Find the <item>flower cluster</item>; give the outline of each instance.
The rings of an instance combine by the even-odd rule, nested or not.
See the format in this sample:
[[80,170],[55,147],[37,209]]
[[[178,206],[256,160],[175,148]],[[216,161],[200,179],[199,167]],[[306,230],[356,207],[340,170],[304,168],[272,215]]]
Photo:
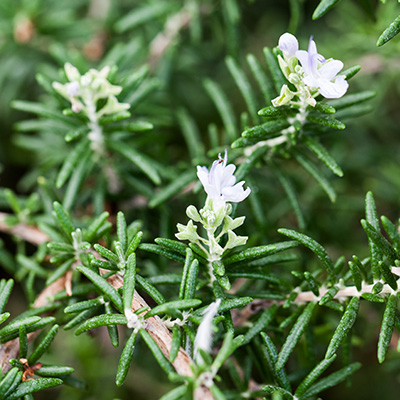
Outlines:
[[342,97],[346,92],[349,86],[344,76],[339,74],[343,67],[343,63],[339,60],[330,59],[326,59],[318,53],[316,45],[312,37],[310,38],[308,50],[299,50],[299,46],[296,37],[288,33],[284,33],[279,40],[278,47],[282,51],[283,57],[279,55],[278,59],[280,67],[287,80],[297,89],[293,91],[286,84],[282,87],[280,95],[272,101],[274,106],[293,105],[303,107],[308,105],[315,106],[316,102],[315,98],[319,95],[329,99],[334,99]]
[[[116,97],[122,90],[121,86],[112,85],[108,80],[111,68],[107,66],[100,70],[91,69],[82,76],[77,68],[68,63],[64,65],[65,74],[69,82],[62,84],[58,82],[53,82],[53,88],[65,98],[71,102],[73,112],[85,114],[89,120],[89,138],[92,143],[92,149],[101,154],[102,150],[103,136],[99,121],[101,117],[108,115],[114,115],[119,114],[129,109],[130,105],[126,103],[120,103]],[[98,100],[103,100],[104,105],[99,109]]]
[[[199,247],[207,256],[209,263],[209,267],[210,277],[213,277],[213,262],[218,262],[226,251],[246,243],[248,237],[238,236],[232,231],[243,224],[245,217],[239,217],[234,219],[230,217],[232,209],[230,202],[237,203],[243,201],[250,193],[250,188],[243,189],[244,181],[237,183],[234,174],[236,167],[232,164],[227,165],[227,151],[223,158],[219,155],[219,159],[215,161],[209,171],[206,167],[197,166],[197,175],[207,195],[207,199],[204,207],[199,212],[194,205],[190,205],[186,211],[187,215],[190,219],[187,225],[177,224],[178,232],[175,236],[181,240],[188,240]],[[200,223],[207,233],[207,238],[201,237],[197,232],[197,226],[194,222]],[[223,235],[228,234],[226,244],[222,247],[219,243]]]

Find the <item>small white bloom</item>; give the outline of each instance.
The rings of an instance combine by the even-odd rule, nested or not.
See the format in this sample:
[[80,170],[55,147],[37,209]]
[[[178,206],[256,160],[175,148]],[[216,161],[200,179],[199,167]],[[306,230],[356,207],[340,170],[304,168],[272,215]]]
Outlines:
[[349,86],[343,75],[337,75],[343,69],[343,64],[340,60],[328,59],[326,61],[322,55],[318,54],[316,45],[311,36],[309,44],[308,51],[300,50],[296,52],[296,56],[299,60],[305,73],[304,83],[311,88],[315,88],[326,98],[340,98],[345,94]]
[[279,39],[278,45],[279,49],[283,52],[284,56],[289,58],[294,57],[295,57],[299,47],[298,46],[298,42],[295,36],[289,33],[284,33]]
[[225,151],[225,155],[223,159],[219,153],[219,159],[214,162],[209,172],[206,167],[197,166],[197,175],[201,182],[209,198],[219,207],[225,205],[225,202],[242,202],[251,192],[250,188],[243,189],[244,181],[237,183],[234,174],[236,166],[232,164],[227,165],[227,151]]
[[197,364],[201,363],[202,359],[201,355],[198,351],[202,350],[206,352],[210,352],[211,348],[213,332],[213,325],[212,323],[213,319],[217,313],[222,299],[218,299],[212,303],[205,309],[203,318],[200,324],[195,338],[194,349],[194,359]]
[[79,95],[80,91],[80,86],[78,82],[76,81],[72,81],[74,82],[70,82],[65,85],[66,89],[66,92],[69,97],[75,97]]
[[124,312],[126,318],[128,322],[127,323],[127,327],[131,329],[135,329],[138,327],[139,323],[139,317],[130,309],[125,309]]

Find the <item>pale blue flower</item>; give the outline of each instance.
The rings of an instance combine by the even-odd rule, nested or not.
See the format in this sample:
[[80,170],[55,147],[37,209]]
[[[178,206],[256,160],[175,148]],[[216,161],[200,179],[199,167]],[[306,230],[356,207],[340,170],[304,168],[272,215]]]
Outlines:
[[346,92],[349,86],[343,75],[337,75],[343,69],[343,63],[339,60],[330,59],[326,60],[322,55],[318,54],[316,45],[311,36],[309,44],[308,51],[301,50],[296,51],[296,55],[302,66],[305,74],[304,83],[311,88],[317,89],[320,94],[326,98],[334,99],[342,97]]

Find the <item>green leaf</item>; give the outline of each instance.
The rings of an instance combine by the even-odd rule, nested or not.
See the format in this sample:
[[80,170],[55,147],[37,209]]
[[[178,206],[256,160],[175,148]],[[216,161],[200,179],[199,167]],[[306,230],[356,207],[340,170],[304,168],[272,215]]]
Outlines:
[[128,258],[124,276],[123,295],[123,306],[124,310],[131,309],[133,299],[134,295],[136,275],[136,257],[133,252]]
[[326,352],[325,358],[330,359],[336,352],[338,348],[353,326],[357,316],[360,300],[358,297],[353,297],[348,304],[344,313],[333,335]]
[[[264,387],[263,385],[263,390],[270,394],[280,393],[278,394],[281,396],[277,397],[279,400],[283,398],[281,397],[282,395],[284,399],[294,399],[293,395],[288,391],[280,387],[272,385],[265,385]],[[272,398],[275,399],[275,396]]]
[[196,290],[198,273],[199,271],[199,263],[197,259],[194,259],[191,263],[189,269],[186,281],[184,293],[184,299],[191,299],[194,297]]
[[28,359],[28,364],[30,365],[34,365],[47,350],[54,339],[58,331],[59,326],[58,325],[54,325],[42,340],[35,350]]
[[286,363],[289,357],[300,338],[305,329],[309,323],[313,312],[317,304],[311,301],[304,309],[302,313],[298,318],[296,322],[292,328],[283,345],[277,359],[276,366],[276,372],[282,369]]
[[184,299],[186,285],[190,268],[191,264],[193,260],[193,253],[191,249],[187,248],[185,252],[186,256],[182,274],[182,279],[180,280],[179,299],[180,300]]
[[94,248],[99,254],[101,256],[117,264],[119,263],[119,259],[117,255],[108,249],[104,247],[99,244],[95,244],[94,247]]
[[123,251],[126,252],[127,248],[127,227],[125,217],[124,215],[121,211],[117,213],[117,237],[119,242],[121,243]]
[[313,16],[312,14],[312,19],[315,20],[321,17],[325,14],[338,3],[339,0],[321,0],[320,2],[314,11]]
[[26,256],[22,254],[17,254],[17,263],[21,265],[22,267],[30,272],[32,272],[39,276],[43,278],[47,278],[47,271],[43,268],[33,259]]
[[380,261],[379,261],[378,265],[379,265],[382,276],[384,280],[394,291],[398,291],[398,285],[395,276],[391,271],[390,267],[385,264],[384,262]]
[[335,174],[340,177],[344,176],[343,175],[343,171],[326,149],[319,141],[318,139],[307,135],[308,136],[303,136],[303,140],[307,146],[326,166]]
[[149,208],[154,208],[163,203],[167,200],[174,196],[178,195],[179,192],[188,185],[194,180],[196,175],[194,171],[192,169],[184,172],[177,177],[170,183],[155,194],[151,199],[149,203]]
[[182,335],[181,327],[176,324],[173,326],[173,330],[172,339],[169,357],[169,361],[172,363],[174,362],[178,354],[180,347],[181,343]]
[[112,302],[120,312],[123,312],[123,306],[121,298],[115,288],[111,286],[108,282],[96,273],[88,268],[83,266],[77,266],[76,269],[77,270],[85,275],[88,279],[92,281],[94,285],[101,293],[106,295]]
[[300,384],[296,390],[294,394],[296,398],[302,398],[302,396],[313,384],[322,374],[333,362],[337,358],[335,353],[331,358],[325,359],[318,364],[314,368],[303,380]]
[[305,220],[297,197],[295,189],[292,183],[286,174],[284,174],[278,166],[274,162],[270,162],[271,167],[277,176],[279,181],[283,188],[294,211],[296,215],[300,229],[304,229],[306,224],[305,225]]
[[329,103],[332,106],[337,110],[339,110],[357,104],[367,101],[376,96],[376,92],[371,90],[361,92],[347,95],[340,99],[330,100]]
[[395,225],[386,217],[385,216],[381,216],[381,221],[384,228],[388,236],[392,242],[395,248],[399,253],[400,250],[400,236]]
[[95,239],[99,230],[105,225],[106,221],[109,216],[109,212],[103,212],[96,218],[93,221],[90,225],[84,232],[83,234],[84,240],[90,242]]
[[70,176],[73,171],[76,167],[79,161],[83,156],[87,149],[89,145],[89,140],[82,140],[74,149],[70,150],[58,174],[56,181],[56,187],[61,188]]
[[27,357],[28,347],[28,341],[26,329],[25,325],[21,325],[19,329],[19,348],[20,346],[19,354],[19,358],[25,358]]
[[248,262],[256,260],[261,258],[267,256],[281,252],[294,247],[298,245],[297,241],[285,241],[287,242],[282,242],[268,245],[258,246],[250,248],[234,254],[228,257],[223,260],[225,266],[242,262]]
[[143,329],[139,330],[141,336],[148,346],[153,354],[156,360],[164,371],[168,374],[173,373],[174,373],[174,369],[167,359],[166,359],[158,345],[155,342],[148,332]]
[[0,330],[0,336],[5,337],[14,333],[19,332],[19,328],[23,325],[28,326],[32,325],[40,321],[41,319],[40,317],[36,316],[31,316],[33,317],[29,317],[15,320],[11,322],[1,329]]
[[12,391],[12,387],[17,385],[20,381],[21,379],[22,373],[23,372],[19,373],[19,369],[16,367],[14,367],[4,375],[3,374],[2,379],[0,383],[0,399],[4,399],[7,392]]
[[204,82],[204,86],[209,96],[210,96],[219,112],[224,124],[225,129],[228,137],[231,142],[237,138],[237,128],[235,114],[230,103],[221,87],[215,82],[207,78]]
[[222,301],[218,309],[218,313],[223,313],[230,310],[243,307],[252,302],[254,298],[248,297],[237,297],[235,298],[222,300]]
[[[107,328],[111,343],[113,347],[118,347],[119,345],[119,341],[118,330],[116,325],[108,325]],[[115,315],[110,304],[111,303],[106,302],[104,306],[105,308],[106,313],[111,316]]]
[[74,368],[66,366],[65,366],[44,365],[42,365],[42,366],[39,370],[35,371],[35,374],[40,376],[55,377],[64,377],[64,375],[68,375],[73,373],[74,372]]
[[356,285],[357,290],[361,291],[362,285],[362,278],[361,271],[358,265],[355,263],[351,261],[348,262],[348,263],[353,279],[355,287]]
[[178,254],[174,251],[164,248],[158,245],[146,243],[143,243],[138,246],[139,249],[161,255],[184,264],[185,259],[182,255]]
[[181,310],[185,309],[194,308],[198,306],[202,303],[202,301],[197,299],[187,299],[183,300],[178,300],[174,301],[166,302],[153,308],[152,310],[147,313],[145,317],[148,318],[157,315],[170,312],[168,311],[171,310]]
[[[223,343],[220,349],[211,366],[211,367],[213,371],[217,371],[221,368],[223,364],[228,358],[236,349],[238,347],[238,343],[233,341],[233,332],[229,331],[225,335]],[[243,337],[241,337],[241,342],[243,339]]]
[[170,391],[161,397],[159,400],[179,400],[187,398],[185,396],[188,390],[188,386],[186,385],[182,385]]
[[381,296],[371,293],[364,293],[360,296],[364,299],[368,301],[380,303],[384,303],[385,301]]
[[127,320],[125,316],[120,314],[103,314],[94,317],[86,321],[75,331],[75,335],[79,335],[84,332],[93,329],[97,328],[101,326],[120,325],[127,325]]
[[53,205],[54,210],[58,221],[60,226],[67,237],[69,239],[71,239],[71,235],[73,231],[74,233],[74,228],[71,220],[68,213],[65,210],[61,204],[57,202],[54,202]]
[[103,296],[101,296],[94,299],[87,300],[75,303],[69,306],[68,306],[64,309],[64,313],[68,313],[67,314],[79,312],[93,308],[97,307],[104,304],[104,300]]
[[355,65],[353,66],[348,68],[341,71],[341,75],[345,75],[345,79],[348,80],[352,78],[354,76],[361,70],[361,66],[359,65]]
[[154,184],[158,185],[162,182],[157,171],[154,166],[152,160],[136,151],[133,147],[129,147],[125,144],[115,141],[110,140],[106,142],[109,147],[123,156],[129,161],[135,165],[146,175],[151,179]]
[[257,109],[255,96],[250,84],[245,74],[241,68],[237,64],[233,57],[228,56],[225,61],[228,68],[247,106],[251,116],[254,124],[258,123],[259,119],[257,112]]
[[14,283],[13,279],[9,279],[6,283],[1,291],[0,296],[0,313],[3,313],[4,311],[5,306],[11,294],[11,293]]
[[132,239],[129,245],[125,256],[129,258],[130,255],[135,252],[140,243],[141,240],[143,236],[143,232],[140,231],[135,234],[135,235]]
[[300,243],[309,248],[312,252],[316,254],[317,256],[322,262],[326,268],[332,280],[335,280],[336,276],[333,263],[331,259],[324,248],[317,242],[313,239],[305,235],[292,230],[282,228],[277,230],[278,232],[288,237],[296,240]]
[[345,129],[346,128],[345,124],[338,120],[334,118],[330,117],[321,117],[310,114],[309,114],[306,119],[310,122],[334,129],[341,130]]
[[327,377],[322,379],[309,389],[303,394],[302,398],[308,398],[314,396],[322,391],[334,386],[345,380],[346,378],[356,371],[361,367],[361,363],[353,363],[332,374]]
[[259,318],[257,320],[246,333],[243,340],[243,344],[247,344],[248,343],[271,323],[278,309],[277,305],[273,304],[263,312]]
[[326,103],[318,102],[316,102],[315,106],[309,106],[307,107],[307,111],[317,111],[324,114],[333,114],[336,112],[335,108],[330,105]]
[[265,58],[266,61],[273,81],[276,92],[276,93],[280,93],[281,89],[284,84],[286,84],[286,81],[281,71],[277,61],[274,55],[270,49],[266,47],[263,50]]
[[159,304],[161,304],[165,303],[165,300],[162,294],[152,285],[148,282],[144,278],[137,274],[136,277],[136,281],[137,285],[141,288],[151,297]]
[[251,70],[264,97],[265,103],[269,104],[274,96],[272,84],[269,79],[264,72],[261,67],[255,56],[249,53],[246,57],[249,66]]
[[116,384],[119,388],[124,382],[133,356],[137,335],[137,331],[134,330],[131,334],[125,345],[120,358],[117,371],[116,378]]
[[397,299],[396,295],[392,294],[388,297],[383,317],[379,336],[377,353],[378,357],[378,361],[381,363],[385,360],[386,354],[389,347],[394,327],[397,305]]
[[277,119],[275,120],[271,120],[266,122],[262,124],[248,129],[241,133],[244,138],[261,140],[269,138],[276,135],[273,134],[281,131],[291,125],[289,123],[286,119]]
[[385,29],[378,39],[377,44],[377,46],[381,46],[383,45],[390,40],[400,32],[400,14],[389,26],[389,27]]
[[57,386],[63,384],[63,382],[61,379],[53,378],[39,378],[30,380],[20,383],[16,389],[12,393],[7,396],[7,400],[15,400],[32,393]]
[[296,153],[295,156],[296,159],[303,167],[320,185],[326,193],[331,201],[332,202],[336,202],[336,193],[334,189],[329,182],[321,173],[319,169],[313,164],[299,153]]
[[179,241],[163,238],[156,238],[154,241],[159,245],[171,250],[172,250],[182,255],[186,255],[186,249],[188,248],[187,245]]
[[261,335],[265,346],[262,350],[266,358],[267,362],[276,382],[286,390],[291,392],[291,388],[289,380],[286,373],[284,369],[276,371],[276,363],[278,355],[276,348],[269,336],[265,333],[261,331]]

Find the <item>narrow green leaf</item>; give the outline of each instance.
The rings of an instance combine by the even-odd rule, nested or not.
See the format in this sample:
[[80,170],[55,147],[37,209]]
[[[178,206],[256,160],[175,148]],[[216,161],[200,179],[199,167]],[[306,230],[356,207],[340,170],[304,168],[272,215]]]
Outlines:
[[207,78],[204,82],[204,86],[209,96],[210,96],[219,112],[220,115],[223,121],[226,132],[229,139],[232,143],[237,137],[237,128],[235,114],[230,103],[225,94],[225,93],[217,83]]
[[[116,325],[109,325],[108,324],[107,329],[110,339],[112,346],[116,348],[117,347],[119,346],[119,339],[118,330]],[[107,302],[104,306],[105,306],[105,310],[107,314],[111,316],[115,315],[117,315],[113,313],[111,305]]]
[[21,265],[22,267],[28,271],[33,273],[43,278],[47,278],[47,271],[43,268],[33,259],[28,257],[23,254],[17,254],[17,263]]
[[230,310],[240,308],[245,306],[253,301],[253,297],[237,297],[235,298],[222,300],[218,310],[219,313],[223,313]]
[[61,264],[61,266],[56,269],[47,279],[46,281],[46,285],[49,285],[53,283],[58,279],[61,277],[71,268],[75,261],[74,257],[69,260],[68,260]]
[[156,238],[154,241],[159,245],[160,245],[166,248],[174,251],[182,255],[186,255],[186,249],[188,248],[187,245],[179,241],[163,238]]
[[385,263],[381,261],[380,260],[378,264],[384,280],[394,291],[398,291],[398,285],[395,276],[391,271],[390,267],[385,264]]
[[147,313],[145,317],[148,318],[157,315],[165,313],[168,313],[169,310],[181,310],[185,309],[194,308],[198,306],[202,303],[202,301],[197,299],[187,299],[183,300],[178,300],[174,301],[166,302],[153,308],[152,310]]
[[5,306],[10,296],[14,283],[13,279],[9,279],[6,283],[2,290],[0,294],[0,313],[3,313],[4,311]]
[[120,325],[127,325],[127,320],[125,316],[120,314],[101,314],[103,315],[98,315],[86,321],[75,331],[74,335],[79,335],[84,332],[93,329],[97,328],[101,326]]
[[86,152],[89,145],[89,140],[82,140],[74,149],[70,150],[58,174],[56,181],[56,187],[61,188],[70,176],[76,166],[77,166],[78,162],[82,157],[85,152]]
[[361,66],[359,65],[354,65],[354,66],[347,68],[341,71],[341,75],[345,75],[345,79],[348,80],[355,76],[361,69]]
[[290,126],[290,123],[285,119],[273,119],[275,120],[270,120],[262,124],[248,129],[241,133],[244,138],[261,140],[270,138],[277,135],[273,135]]
[[353,363],[332,374],[327,377],[322,379],[305,392],[302,397],[307,398],[312,397],[321,392],[331,387],[335,386],[346,379],[349,376],[356,371],[361,367],[361,363]]
[[33,317],[29,317],[15,320],[11,322],[1,329],[0,330],[0,336],[5,337],[14,333],[19,332],[19,330],[20,326],[24,325],[29,326],[34,324],[40,321],[41,319],[40,317],[36,316],[31,316]]
[[91,308],[81,312],[67,323],[63,326],[64,330],[68,330],[72,329],[78,325],[82,322],[88,320],[88,318],[92,317],[96,312],[96,308]]
[[129,369],[130,364],[133,356],[137,335],[137,331],[134,330],[131,334],[125,345],[120,358],[117,371],[116,378],[116,384],[119,388],[124,382]]
[[319,111],[320,113],[327,114],[333,114],[336,112],[335,108],[330,105],[326,103],[318,102],[316,102],[315,106],[308,106],[307,109],[309,111]]
[[307,136],[303,136],[303,140],[307,146],[333,173],[340,177],[344,176],[342,170],[333,158],[328,152],[324,146],[317,139],[308,135]]
[[276,164],[271,162],[270,165],[277,176],[279,181],[283,188],[294,211],[296,215],[300,229],[304,229],[306,225],[305,221],[299,202],[297,198],[296,192],[294,187],[288,176],[281,171]]
[[176,195],[184,188],[192,182],[195,178],[195,173],[191,168],[189,171],[185,171],[177,177],[170,183],[155,194],[151,199],[149,203],[149,208],[154,208],[163,203],[172,197]]
[[101,296],[94,299],[87,300],[75,303],[69,306],[68,306],[64,309],[64,313],[70,314],[71,313],[81,312],[104,304],[104,300],[103,296]]
[[119,259],[117,255],[108,249],[104,247],[99,244],[95,244],[94,247],[94,248],[100,255],[101,256],[117,264],[119,263]]
[[136,275],[136,257],[133,252],[128,258],[124,276],[123,295],[123,306],[124,310],[131,309],[133,297],[134,295]]
[[68,214],[60,203],[54,201],[53,206],[54,210],[58,221],[62,229],[66,236],[70,239],[71,235],[74,230],[74,228],[71,220]]
[[310,114],[307,117],[307,121],[320,125],[334,129],[341,130],[345,129],[346,128],[345,124],[338,120],[334,118],[330,117],[321,117]]
[[347,95],[340,99],[330,100],[329,103],[332,106],[337,110],[339,110],[357,104],[367,101],[376,96],[376,92],[371,90],[361,92]]
[[123,251],[126,252],[127,248],[127,227],[125,217],[124,215],[121,211],[117,213],[117,237],[119,242],[121,243]]
[[386,301],[380,296],[372,293],[364,293],[360,296],[364,299],[372,302],[383,303]]
[[19,327],[19,348],[20,346],[19,354],[19,358],[25,358],[27,357],[28,347],[28,341],[26,329],[25,325],[23,325]]
[[339,0],[321,0],[320,2],[314,11],[313,16],[312,14],[312,19],[315,20],[323,16],[324,15],[332,8],[337,4]]
[[186,256],[182,274],[182,278],[180,282],[179,296],[179,300],[185,299],[184,298],[186,285],[191,264],[193,260],[193,253],[191,249],[187,248],[185,252]]
[[312,252],[316,254],[317,256],[322,262],[326,268],[332,280],[336,279],[336,274],[334,268],[333,262],[329,256],[324,248],[317,242],[313,239],[305,235],[292,230],[282,228],[277,230],[278,232],[288,237],[298,241],[300,243],[309,248]]
[[248,343],[271,323],[278,309],[277,305],[273,304],[273,305],[266,309],[257,320],[246,333],[244,337],[243,344],[247,344]]
[[16,389],[12,393],[7,396],[7,400],[15,400],[32,393],[57,386],[63,384],[63,382],[61,379],[53,378],[39,378],[30,380],[20,383]]
[[113,303],[120,312],[123,312],[123,306],[121,298],[118,293],[116,289],[111,286],[108,282],[96,273],[88,268],[83,266],[79,266],[75,268],[77,270],[85,275],[88,279],[92,281],[94,285],[101,293],[106,295]]
[[257,109],[255,96],[250,84],[245,74],[232,57],[227,57],[225,61],[230,72],[242,96],[245,101],[251,116],[254,124],[258,123],[259,119],[257,112]]
[[246,58],[249,66],[264,97],[265,103],[269,104],[274,96],[272,84],[262,69],[255,56],[249,53]]
[[132,239],[129,245],[126,253],[126,257],[128,257],[135,252],[140,243],[141,240],[143,236],[143,232],[140,231],[135,234],[135,235]]
[[167,374],[172,373],[174,373],[174,369],[167,359],[166,359],[161,350],[155,342],[148,332],[143,329],[139,330],[141,336],[153,354],[155,358],[161,367]]
[[269,48],[265,47],[263,50],[264,54],[274,85],[277,94],[279,94],[281,90],[281,89],[286,82],[286,81],[281,71],[277,61],[273,53]]
[[184,293],[184,299],[191,299],[194,297],[196,290],[198,273],[199,271],[199,263],[197,259],[194,259],[191,263],[189,269],[187,277],[186,282]]
[[109,213],[107,212],[103,212],[97,217],[83,233],[84,239],[85,240],[89,242],[90,242],[95,239],[98,231],[105,223],[108,217],[109,217]]
[[65,366],[44,365],[42,365],[42,366],[39,370],[35,371],[35,374],[40,376],[53,377],[64,377],[64,375],[68,375],[73,373],[74,372],[74,368],[66,366]]
[[397,230],[396,226],[386,217],[385,216],[381,216],[381,221],[384,228],[388,236],[392,242],[395,248],[399,253],[400,250],[400,235]]
[[322,188],[326,193],[331,201],[332,202],[336,202],[336,193],[334,189],[329,182],[321,173],[317,167],[299,153],[295,152],[295,157],[301,166],[302,165],[305,170],[319,183]]
[[183,385],[174,389],[162,396],[159,400],[179,400],[187,398],[184,396],[186,395],[188,390],[189,390],[187,385]]
[[174,362],[178,354],[180,347],[181,343],[182,335],[181,327],[176,324],[173,326],[173,330],[172,339],[169,357],[169,361],[172,363]]
[[278,356],[276,364],[276,372],[282,369],[286,363],[289,357],[300,338],[311,318],[313,312],[317,304],[311,301],[304,309],[304,310],[295,323],[285,341]]
[[400,32],[400,14],[384,31],[379,37],[377,42],[377,46],[381,46],[383,45],[390,40]]
[[177,254],[176,252],[162,247],[158,245],[146,243],[143,243],[138,246],[139,249],[161,255],[184,264],[185,259],[181,254]]
[[162,182],[157,171],[154,167],[152,160],[135,150],[133,147],[129,147],[119,142],[108,140],[107,145],[120,154],[135,165],[147,176],[151,179],[154,184],[158,185]]
[[394,327],[395,322],[395,318],[397,306],[397,299],[396,295],[392,294],[388,297],[383,317],[379,336],[377,353],[378,357],[378,361],[381,363],[385,360],[386,354],[389,347]]
[[353,297],[348,304],[344,313],[333,335],[326,352],[325,359],[330,359],[336,352],[338,348],[353,326],[357,316],[360,300],[358,297]]
[[348,263],[353,279],[355,287],[356,285],[357,290],[361,291],[362,283],[362,277],[361,272],[359,266],[355,263],[351,261],[348,262]]
[[265,353],[266,359],[268,363],[272,374],[273,374],[275,381],[287,391],[291,392],[291,386],[287,375],[284,369],[276,371],[276,363],[278,355],[276,348],[269,336],[266,333],[262,332],[261,333],[262,338],[265,345],[265,351],[263,348],[263,353]]
[[16,367],[14,367],[3,376],[1,381],[0,384],[0,399],[4,399],[7,392],[11,391],[13,391],[9,389],[12,388],[13,384],[15,385],[19,383],[21,378],[22,372],[19,375],[19,369]]
[[161,304],[165,303],[165,300],[162,294],[152,285],[148,282],[144,278],[137,274],[136,275],[136,282],[138,286],[142,289],[159,304]]
[[54,339],[58,331],[59,326],[58,325],[54,325],[42,340],[35,350],[28,359],[28,364],[30,365],[34,365],[47,350]]
[[[279,395],[280,396],[276,398],[278,399],[282,399],[281,395],[285,399],[294,399],[293,395],[288,391],[280,387],[272,385],[265,385],[264,387],[263,385],[263,390],[270,394],[275,395],[277,392]],[[275,396],[272,398],[275,400]]]
[[285,241],[287,242],[282,242],[268,245],[258,246],[250,248],[234,254],[228,257],[223,260],[225,266],[242,262],[248,262],[252,261],[274,254],[278,253],[297,246],[299,242],[295,241]]
[[337,358],[335,353],[331,358],[325,359],[318,364],[314,368],[303,380],[300,384],[296,390],[294,394],[296,398],[302,398],[302,396],[313,384],[322,374],[333,362]]

